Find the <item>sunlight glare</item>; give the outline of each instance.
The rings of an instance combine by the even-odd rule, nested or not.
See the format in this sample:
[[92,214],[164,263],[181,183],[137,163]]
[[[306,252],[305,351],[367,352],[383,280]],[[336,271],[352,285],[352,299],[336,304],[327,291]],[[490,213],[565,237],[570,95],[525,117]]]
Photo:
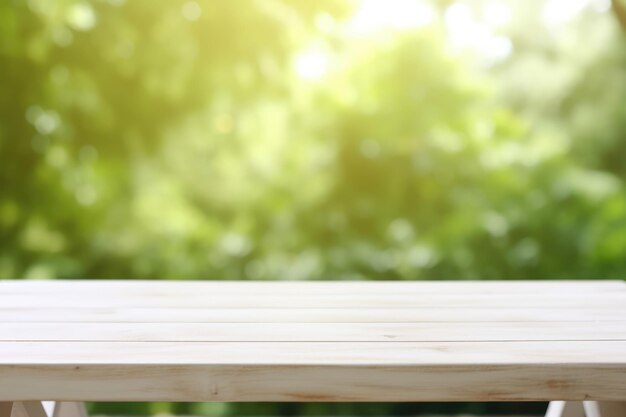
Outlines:
[[93,29],[93,28],[97,22],[97,17],[95,12],[93,8],[90,4],[81,2],[75,4],[70,8],[68,12],[67,19],[69,26],[76,30],[81,31],[87,31]]
[[498,61],[506,58],[512,53],[512,42],[508,37],[494,34],[491,28],[487,25],[476,20],[473,15],[472,11],[468,5],[459,2],[451,5],[446,9],[444,18],[446,27],[451,45],[454,50],[461,51],[468,49],[476,51],[489,60]]
[[303,80],[313,81],[322,79],[327,74],[329,67],[329,59],[326,53],[320,50],[313,49],[313,50],[306,51],[296,56],[294,63],[294,70],[298,77]]
[[510,22],[512,18],[512,13],[510,8],[507,4],[497,1],[493,1],[486,4],[483,11],[484,17],[485,22],[491,26],[491,27],[498,28],[503,26]]
[[359,4],[356,12],[348,24],[348,33],[353,36],[369,36],[385,30],[405,30],[419,28],[431,24],[437,15],[435,9],[432,5],[421,0],[389,0],[385,1],[375,0],[362,0]]
[[199,4],[195,1],[188,1],[181,7],[181,12],[184,18],[190,21],[195,21],[200,18],[202,14],[202,10]]
[[592,3],[592,0],[548,0],[545,4],[542,10],[542,18],[545,24],[549,27],[559,26],[568,22],[574,18],[588,6]]

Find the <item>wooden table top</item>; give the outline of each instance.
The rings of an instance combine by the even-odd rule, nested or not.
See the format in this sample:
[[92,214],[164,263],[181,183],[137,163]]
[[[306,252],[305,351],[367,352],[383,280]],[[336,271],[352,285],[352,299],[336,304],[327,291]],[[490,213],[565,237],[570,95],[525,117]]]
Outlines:
[[461,401],[624,400],[626,396],[626,284],[621,281],[534,281],[304,282],[154,281],[1,281],[0,286],[0,400],[145,401]]

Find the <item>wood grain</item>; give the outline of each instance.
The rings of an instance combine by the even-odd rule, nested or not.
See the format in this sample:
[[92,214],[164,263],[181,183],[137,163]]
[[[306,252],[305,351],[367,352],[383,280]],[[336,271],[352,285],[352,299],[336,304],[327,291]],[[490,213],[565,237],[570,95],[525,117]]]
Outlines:
[[581,307],[574,309],[562,309],[550,307],[526,308],[522,307],[420,308],[370,308],[366,309],[350,308],[198,308],[144,308],[140,307],[94,308],[38,307],[28,308],[4,308],[0,306],[0,323],[16,322],[89,323],[107,322],[118,323],[266,323],[416,323],[424,322],[429,323],[525,322],[530,323],[553,322],[624,321],[626,317],[626,306],[613,308],[595,307]]
[[143,296],[164,295],[172,297],[191,294],[210,295],[239,295],[247,293],[257,295],[336,295],[340,294],[359,295],[417,295],[421,294],[444,295],[454,295],[525,294],[535,295],[550,294],[554,295],[608,293],[616,291],[626,291],[626,282],[619,280],[568,280],[559,281],[541,280],[533,281],[521,280],[499,281],[317,281],[213,281],[199,280],[187,281],[165,280],[49,280],[5,280],[0,283],[0,294],[11,295],[37,294],[47,296],[63,294],[138,295]]
[[478,308],[487,306],[495,308],[537,308],[546,307],[575,310],[581,308],[612,309],[616,308],[623,309],[626,304],[626,291],[615,291],[604,294],[593,293],[587,294],[563,294],[559,295],[537,293],[533,295],[523,294],[471,295],[453,294],[447,295],[425,294],[407,295],[402,293],[379,295],[358,295],[342,294],[318,296],[306,294],[294,295],[267,295],[250,293],[246,291],[239,295],[223,295],[191,293],[184,296],[175,296],[166,294],[148,295],[123,294],[114,296],[107,296],[96,292],[87,294],[60,294],[54,297],[36,294],[20,295],[0,294],[0,304],[5,308],[18,308],[65,307],[84,308],[147,307],[174,308],[186,307],[205,308],[355,308],[363,309],[376,308],[394,309],[399,308]]
[[580,341],[476,342],[184,342],[85,342],[0,342],[0,368],[28,365],[93,365],[144,364],[225,365],[324,365],[341,366],[364,365],[420,365],[473,365],[478,366],[499,364],[514,365],[535,365],[539,367],[552,364],[561,366],[574,365],[609,365],[620,368],[626,368],[626,341]]
[[626,285],[622,281],[392,282],[298,282],[6,281],[0,282],[0,401],[54,400],[61,401],[420,401],[596,400],[619,401],[626,398]]
[[229,342],[320,342],[339,341],[343,342],[428,341],[568,341],[626,340],[626,321],[596,322],[586,322],[504,323],[498,322],[462,323],[245,323],[45,323],[0,323],[0,341],[148,341],[164,342],[168,341],[187,342],[208,341]]
[[610,400],[623,397],[625,392],[623,368],[573,365],[561,366],[553,365],[533,366],[505,365],[481,366],[472,365],[462,366],[393,366],[365,365],[345,367],[327,366],[293,366],[177,365],[100,365],[68,366],[35,366],[0,368],[0,375],[15,382],[0,393],[0,399],[7,397],[18,399],[37,398],[53,398],[63,400],[117,401],[277,401],[324,402],[347,401],[369,402],[374,401],[539,401],[554,399],[579,400],[587,398]]

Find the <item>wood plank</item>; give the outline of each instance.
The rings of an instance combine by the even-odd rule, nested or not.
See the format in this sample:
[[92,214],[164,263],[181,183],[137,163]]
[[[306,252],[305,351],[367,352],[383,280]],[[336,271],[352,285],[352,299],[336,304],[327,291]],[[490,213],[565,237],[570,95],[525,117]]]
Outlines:
[[541,294],[537,295],[512,294],[502,295],[374,295],[362,296],[341,294],[337,295],[320,296],[303,294],[298,296],[255,295],[250,294],[238,295],[214,295],[188,294],[184,296],[162,295],[122,295],[109,297],[95,293],[60,295],[52,297],[41,295],[0,295],[0,304],[5,308],[39,308],[46,307],[105,308],[123,307],[204,308],[391,308],[469,308],[500,307],[504,308],[519,307],[531,308],[546,307],[567,309],[592,308],[604,309],[613,308],[623,308],[626,304],[626,291],[603,294],[563,294],[559,296]]
[[626,342],[622,341],[532,341],[522,342],[512,341],[508,342],[397,342],[391,343],[369,342],[139,342],[0,342],[0,367],[18,367],[30,365],[71,365],[94,364],[102,365],[121,364],[137,365],[152,364],[190,364],[289,365],[325,365],[340,366],[363,365],[466,365],[479,367],[484,365],[505,364],[539,366],[553,364],[565,366],[570,365],[609,365],[626,369]]
[[590,322],[508,323],[296,323],[211,323],[0,323],[0,341],[114,341],[147,342],[184,341],[285,342],[298,342],[359,341],[363,342],[426,341],[539,341],[626,340],[626,321],[601,323]]
[[0,392],[0,398],[52,398],[58,400],[122,401],[304,401],[308,402],[361,401],[542,401],[556,398],[571,400],[593,399],[612,400],[623,398],[626,387],[623,368],[595,366],[561,366],[536,364],[532,366],[505,365],[475,366],[375,366],[369,365],[347,366],[274,366],[202,365],[109,365],[0,367],[0,378],[11,378],[13,383]]
[[618,280],[601,280],[527,281],[521,280],[499,281],[210,281],[204,280],[182,281],[106,280],[53,280],[49,281],[21,280],[0,281],[0,295],[46,295],[97,293],[103,295],[175,296],[193,293],[203,295],[239,295],[247,293],[257,295],[334,295],[341,293],[358,296],[369,295],[418,295],[422,294],[451,295],[528,294],[532,295],[551,294],[555,295],[574,294],[611,293],[617,291],[626,292],[626,283]]
[[255,309],[174,308],[135,308],[131,307],[109,308],[71,308],[57,307],[35,308],[0,308],[0,322],[24,322],[126,322],[130,323],[161,322],[212,323],[333,323],[385,323],[389,322],[404,323],[435,322],[527,322],[532,323],[551,322],[626,321],[626,306],[610,308],[593,308],[561,309],[549,307],[525,308],[509,308],[505,307],[487,308],[405,308],[383,309],[292,308]]
[[100,400],[105,401],[428,401],[589,400],[618,401],[626,395],[626,287],[623,282],[471,283],[444,282],[308,283],[182,282],[79,282],[0,282],[0,401],[46,399],[64,401]]

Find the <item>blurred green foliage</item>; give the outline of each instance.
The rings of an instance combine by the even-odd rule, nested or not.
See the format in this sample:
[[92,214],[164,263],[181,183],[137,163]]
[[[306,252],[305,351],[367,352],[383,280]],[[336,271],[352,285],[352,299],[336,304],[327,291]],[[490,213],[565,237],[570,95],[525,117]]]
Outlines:
[[[360,5],[337,0],[299,2],[275,1],[217,2],[172,1],[156,6],[150,1],[9,0],[0,4],[0,79],[3,93],[0,99],[0,183],[0,278],[133,278],[290,279],[565,278],[622,277],[626,268],[626,200],[623,187],[626,117],[623,39],[609,12],[593,10],[593,4],[570,21],[547,24],[538,17],[547,4],[520,5],[509,1],[510,24],[492,31],[511,40],[513,52],[494,62],[466,51],[451,52],[454,38],[474,35],[463,15],[498,12],[486,1],[431,5],[435,18],[420,27],[359,37],[345,29]],[[490,37],[478,41],[489,47]]]
[[[626,43],[607,1],[436,1],[354,2],[343,0],[148,1],[144,0],[3,0],[0,9],[0,278],[305,279],[462,279],[623,278],[626,273]],[[176,411],[221,414],[224,406],[153,404],[133,409],[138,412]],[[310,405],[309,413],[343,413],[342,409]],[[390,405],[368,408],[384,414]],[[267,413],[280,412],[279,406],[268,405]]]

